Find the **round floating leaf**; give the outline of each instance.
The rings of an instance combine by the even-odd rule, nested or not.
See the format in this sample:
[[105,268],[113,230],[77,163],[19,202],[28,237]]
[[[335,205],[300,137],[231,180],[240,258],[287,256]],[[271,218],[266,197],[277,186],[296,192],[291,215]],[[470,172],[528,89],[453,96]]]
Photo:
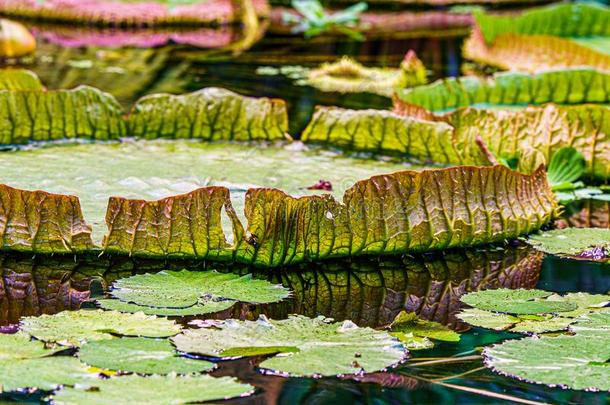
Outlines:
[[253,387],[247,384],[239,383],[236,379],[228,377],[216,378],[207,375],[195,376],[177,376],[173,375],[144,377],[136,375],[131,375],[107,379],[99,379],[85,386],[72,388],[68,387],[61,390],[53,397],[53,403],[66,405],[73,404],[103,405],[107,404],[132,403],[152,405],[157,404],[177,404],[208,401],[216,401],[249,395],[253,392]]
[[473,307],[484,310],[515,314],[536,314],[560,312],[565,312],[577,309],[577,304],[569,302],[540,300],[551,295],[553,293],[540,290],[510,289],[497,289],[474,292],[462,296],[461,301]]
[[406,357],[404,347],[394,338],[387,333],[369,328],[361,328],[349,321],[338,323],[324,317],[310,318],[303,316],[292,316],[285,320],[269,320],[262,315],[257,321],[246,321],[230,320],[215,322],[213,327],[187,330],[171,339],[179,351],[209,356],[224,357],[250,356],[256,354],[282,353],[261,363],[260,367],[278,372],[299,376],[349,374],[363,371],[368,372],[381,370],[396,364]]
[[610,336],[607,332],[604,336],[593,339],[585,335],[549,337],[534,337],[517,340],[509,340],[499,345],[495,345],[484,350],[486,365],[497,372],[531,382],[545,384],[553,386],[558,385],[573,389],[583,389],[610,390],[610,369],[607,362],[610,357]]
[[97,378],[97,375],[88,372],[87,367],[75,358],[66,356],[48,357],[16,360],[14,359],[4,360],[0,361],[0,392],[5,391],[13,391],[28,388],[37,388],[43,390],[53,390],[62,385],[72,385],[85,382]]
[[[595,295],[584,293],[570,293],[563,296],[557,294],[553,294],[543,298],[538,298],[539,302],[562,302],[577,306],[574,310],[561,312],[557,315],[545,314],[541,316],[529,314],[521,314],[517,316],[487,311],[476,308],[462,310],[457,317],[473,325],[496,330],[508,330],[512,332],[529,333],[540,333],[563,330],[576,321],[576,317],[596,311],[601,311],[609,303],[610,295]],[[476,296],[465,298],[471,303],[477,305]]]
[[213,271],[164,271],[154,274],[146,274],[138,275],[116,281],[110,294],[122,301],[133,305],[114,303],[110,300],[101,300],[100,304],[105,308],[121,310],[126,310],[130,312],[141,310],[146,313],[160,315],[192,315],[216,312],[227,309],[238,301],[254,303],[267,303],[279,301],[289,296],[289,290],[279,285],[275,285],[263,280],[253,279],[251,274],[241,276],[230,273],[223,274]]
[[14,334],[0,334],[0,361],[20,359],[29,359],[49,356],[60,350],[64,348],[59,348],[49,349],[45,348],[44,342],[32,340],[30,336],[19,332]]
[[115,337],[114,335],[158,337],[165,337],[172,336],[180,332],[181,327],[174,322],[161,318],[146,315],[142,313],[128,314],[114,311],[92,310],[81,310],[77,311],[66,311],[53,315],[44,315],[37,317],[26,317],[21,320],[21,330],[45,342],[55,342],[63,345],[78,346],[86,341],[108,339]]
[[605,311],[603,312],[599,312],[579,317],[577,322],[570,327],[571,330],[579,335],[594,336],[599,336],[602,338],[608,338],[610,335],[610,311]]
[[466,322],[471,325],[495,330],[499,331],[508,329],[516,323],[520,322],[520,318],[508,314],[498,313],[482,310],[475,308],[469,308],[461,311],[460,313],[456,314],[456,317]]
[[537,249],[550,254],[561,255],[566,255],[586,257],[586,251],[595,248],[605,249],[606,251],[610,250],[610,229],[594,228],[566,228],[564,229],[558,229],[537,234],[530,235],[526,242]]
[[430,339],[452,342],[458,342],[460,339],[460,335],[442,324],[435,322],[421,319],[414,313],[409,313],[405,311],[401,311],[396,317],[390,327],[390,334],[398,338],[410,349],[414,350],[432,348],[434,344]]
[[131,313],[142,312],[147,315],[168,316],[182,316],[180,317],[199,315],[209,313],[213,313],[222,311],[232,307],[236,301],[228,300],[204,300],[205,304],[197,304],[193,306],[184,308],[168,308],[152,307],[140,305],[115,299],[101,299],[96,302],[104,309]]
[[99,340],[86,343],[80,349],[78,355],[81,361],[98,368],[120,371],[133,372],[143,374],[187,374],[208,371],[214,367],[214,363],[202,360],[191,359],[177,355],[175,349],[167,339],[133,338],[120,338],[122,339]]

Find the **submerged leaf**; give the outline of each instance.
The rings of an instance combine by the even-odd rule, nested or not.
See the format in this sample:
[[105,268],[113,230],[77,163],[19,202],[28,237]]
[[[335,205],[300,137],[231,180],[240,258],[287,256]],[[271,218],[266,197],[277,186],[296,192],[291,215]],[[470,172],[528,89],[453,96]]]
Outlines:
[[584,335],[548,337],[531,337],[519,340],[510,340],[498,345],[491,346],[484,350],[485,364],[494,371],[530,382],[581,390],[599,390],[610,391],[610,368],[607,363],[610,358],[610,337],[606,331],[605,335],[594,338]]
[[80,347],[78,354],[80,360],[92,366],[104,369],[145,374],[168,374],[172,373],[181,374],[197,373],[211,370],[215,364],[204,360],[197,360],[179,356],[169,341],[165,339],[135,338],[121,338],[117,339],[90,341]]
[[177,376],[173,375],[144,377],[136,375],[131,375],[105,379],[100,379],[73,388],[65,387],[53,396],[53,403],[67,405],[78,404],[103,405],[111,403],[132,403],[156,405],[165,405],[169,403],[188,403],[210,401],[219,401],[236,397],[243,397],[251,394],[254,390],[252,386],[240,383],[234,378],[227,377],[215,378],[207,375],[195,376]]
[[88,372],[87,367],[75,358],[66,356],[53,356],[55,357],[23,359],[17,360],[13,359],[0,361],[0,392],[14,391],[29,388],[36,388],[48,391],[53,390],[63,385],[70,385],[86,383],[97,378],[96,374]]
[[274,285],[264,280],[253,279],[251,275],[240,276],[232,273],[223,274],[212,271],[183,271],[164,271],[154,274],[142,274],[119,280],[114,283],[111,295],[128,305],[113,303],[113,300],[100,300],[102,307],[113,309],[132,309],[128,312],[143,311],[150,314],[165,315],[181,315],[186,312],[190,315],[216,312],[228,308],[238,301],[252,303],[267,303],[276,302],[288,297],[289,291],[280,285]]
[[573,311],[577,308],[577,304],[572,302],[544,300],[553,293],[541,290],[509,289],[501,288],[503,289],[486,290],[469,293],[462,296],[461,301],[478,309],[519,315],[540,314],[548,313]]
[[155,337],[167,337],[180,333],[181,327],[172,321],[152,316],[147,316],[142,313],[128,314],[113,311],[91,310],[81,310],[77,311],[66,311],[53,315],[44,315],[37,317],[24,317],[20,323],[22,331],[40,340],[51,343],[72,346],[78,346],[87,341],[109,339],[117,335]]
[[274,321],[263,317],[256,321],[225,320],[215,323],[213,327],[197,329],[189,329],[171,339],[179,351],[215,357],[231,357],[278,353],[282,354],[263,361],[260,365],[261,368],[297,376],[350,374],[362,371],[369,372],[381,370],[399,363],[407,355],[401,344],[387,333],[367,328],[361,328],[350,322],[336,323],[322,317],[312,319],[302,316],[292,316],[285,320]]
[[430,348],[435,345],[429,339],[451,342],[458,342],[460,339],[460,335],[446,326],[439,323],[419,318],[416,313],[401,311],[396,317],[390,326],[390,334],[398,338],[406,345],[408,349]]
[[590,228],[567,228],[553,230],[536,234],[530,235],[526,242],[533,246],[537,249],[550,254],[576,256],[586,258],[588,257],[582,254],[593,248],[598,248],[606,252],[599,257],[600,260],[608,259],[608,251],[610,251],[610,229]]

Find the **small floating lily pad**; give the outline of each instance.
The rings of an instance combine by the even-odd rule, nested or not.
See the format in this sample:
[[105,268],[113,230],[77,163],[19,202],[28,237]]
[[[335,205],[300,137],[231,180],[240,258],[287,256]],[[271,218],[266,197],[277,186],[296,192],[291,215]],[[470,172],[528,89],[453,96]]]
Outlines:
[[64,348],[47,349],[43,342],[34,340],[33,341],[29,335],[19,332],[14,334],[0,334],[0,361],[38,358],[52,355],[59,350],[63,350]]
[[265,360],[260,364],[261,368],[295,376],[335,375],[377,371],[395,365],[407,356],[402,344],[388,333],[368,328],[361,328],[349,321],[339,323],[323,317],[311,318],[299,315],[283,320],[270,320],[263,316],[256,321],[246,321],[230,320],[215,322],[212,327],[197,329],[188,329],[171,339],[179,351],[220,358],[240,357],[264,354],[280,353],[280,355]]
[[0,361],[0,392],[14,391],[27,388],[37,388],[43,390],[53,390],[62,385],[73,385],[78,383],[82,383],[97,377],[96,375],[87,371],[87,367],[75,358],[66,356],[55,356],[50,357],[23,359],[18,360],[10,359]]
[[540,290],[510,289],[496,289],[494,290],[487,290],[469,293],[461,297],[461,301],[476,308],[484,310],[513,314],[532,314],[530,315],[538,314],[570,311],[577,309],[577,304],[569,302],[542,300],[553,293]]
[[434,347],[434,343],[430,339],[452,342],[458,342],[460,339],[460,335],[447,327],[437,322],[421,319],[414,313],[410,313],[402,310],[396,317],[390,326],[390,334],[396,337],[404,343],[408,349],[414,350],[423,349]]
[[607,362],[610,357],[610,334],[603,335],[594,339],[585,335],[546,337],[531,337],[518,340],[509,340],[499,345],[495,345],[485,349],[484,354],[487,366],[500,373],[530,382],[583,390],[610,390],[610,369]]
[[602,338],[606,338],[610,337],[610,311],[606,311],[602,312],[599,312],[580,317],[577,322],[570,327],[570,330],[582,336],[586,336],[590,337],[599,336]]
[[136,375],[131,375],[107,379],[99,379],[94,382],[74,388],[67,387],[57,392],[53,399],[53,403],[66,405],[77,404],[101,405],[114,403],[163,404],[177,404],[221,400],[250,395],[253,391],[253,387],[247,384],[239,383],[236,379],[228,377],[215,378],[207,375],[195,376],[154,376],[144,377]]
[[170,342],[166,339],[126,338],[92,341],[85,344],[80,348],[78,355],[82,362],[99,368],[144,374],[168,374],[172,373],[181,374],[197,373],[210,370],[214,367],[214,363],[202,360],[197,360],[179,356]]
[[269,303],[279,301],[289,296],[289,290],[279,285],[275,285],[264,280],[253,279],[251,274],[241,276],[231,273],[220,273],[213,271],[164,271],[154,274],[141,274],[116,281],[110,294],[118,300],[99,300],[100,305],[104,308],[130,312],[142,311],[148,314],[184,316],[218,312],[229,308],[239,301],[253,303]]
[[109,339],[117,335],[130,336],[163,337],[172,336],[180,332],[181,327],[174,322],[161,318],[146,315],[142,313],[128,314],[114,311],[92,310],[81,310],[77,311],[66,311],[53,315],[44,315],[36,317],[26,317],[21,320],[21,330],[42,341],[57,343],[62,345],[77,346],[87,341]]
[[[582,258],[589,258],[602,260],[608,258],[608,253],[610,250],[610,229],[594,228],[563,228],[532,235],[525,241],[538,250],[551,254],[560,255],[578,256]],[[594,249],[600,250],[600,257],[591,257],[586,253]]]
[[[563,302],[576,307],[572,310],[566,311],[553,310],[549,312],[559,312],[556,314],[541,312],[537,314],[511,313],[506,308],[514,308],[514,302],[499,302],[494,307],[496,312],[481,309],[481,306],[489,307],[489,297],[484,297],[479,302],[476,297],[485,296],[485,292],[476,292],[465,298],[468,304],[476,307],[463,310],[455,316],[472,325],[497,330],[508,330],[521,333],[541,333],[565,330],[568,326],[577,321],[577,317],[596,311],[605,310],[604,307],[610,303],[610,295],[601,294],[597,295],[582,293],[571,293],[564,295],[554,294],[548,295],[542,290],[529,290],[532,295],[537,297],[536,305],[546,302],[551,303]],[[520,291],[513,294],[521,299],[526,298]],[[507,292],[508,301],[512,300]]]

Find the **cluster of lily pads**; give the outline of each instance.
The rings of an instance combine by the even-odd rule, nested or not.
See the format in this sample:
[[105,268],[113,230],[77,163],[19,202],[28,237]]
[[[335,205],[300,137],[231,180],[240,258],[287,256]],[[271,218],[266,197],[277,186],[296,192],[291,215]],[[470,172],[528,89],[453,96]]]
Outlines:
[[485,348],[483,354],[487,366],[498,372],[532,382],[575,389],[602,390],[610,390],[610,371],[607,366],[610,351],[609,347],[610,339],[609,329],[610,321],[610,295],[594,295],[583,293],[572,293],[561,295],[539,290],[520,290],[499,289],[475,292],[464,295],[461,300],[473,308],[462,310],[458,317],[473,325],[498,330],[503,330],[534,335],[518,340],[508,340],[503,343]]

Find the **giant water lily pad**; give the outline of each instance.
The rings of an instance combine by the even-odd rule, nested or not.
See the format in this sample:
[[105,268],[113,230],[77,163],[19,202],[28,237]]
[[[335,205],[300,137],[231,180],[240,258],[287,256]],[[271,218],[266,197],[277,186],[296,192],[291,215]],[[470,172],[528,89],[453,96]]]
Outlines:
[[56,356],[52,357],[48,357],[14,360],[0,360],[0,392],[13,391],[29,388],[32,389],[53,390],[63,385],[71,385],[83,383],[96,379],[97,375],[88,371],[86,366],[76,359],[72,357],[64,356]]
[[131,375],[107,379],[100,379],[73,388],[67,387],[57,392],[53,397],[53,403],[66,405],[75,404],[99,404],[118,403],[153,404],[165,405],[169,403],[176,404],[210,401],[217,401],[250,395],[253,391],[253,387],[247,384],[239,383],[236,379],[228,377],[216,378],[204,375],[200,376],[177,376],[173,375],[144,377],[136,375]]
[[549,337],[536,338],[532,337],[519,340],[513,340],[484,349],[486,365],[497,372],[530,382],[583,390],[599,390],[610,391],[610,368],[607,363],[610,358],[610,337],[607,332],[602,336],[598,336],[594,338],[584,335]]
[[[183,270],[181,271],[164,271],[154,274],[146,274],[138,275],[116,281],[110,294],[121,302],[131,304],[129,312],[135,312],[142,311],[149,314],[164,315],[181,315],[185,313],[191,315],[215,312],[226,309],[239,301],[251,303],[269,303],[279,301],[289,296],[289,290],[279,285],[275,285],[263,280],[253,279],[251,274],[243,276],[230,273],[223,274],[212,271],[202,272]],[[115,300],[100,300],[102,307],[113,309],[128,308],[123,304],[117,304]]]
[[179,333],[181,329],[175,322],[141,313],[127,314],[114,311],[90,310],[81,310],[77,311],[66,311],[53,315],[44,315],[37,317],[29,317],[23,318],[20,325],[22,331],[46,342],[57,343],[62,345],[77,346],[87,341],[94,340],[110,339],[117,335],[155,337],[167,337]]
[[296,376],[351,374],[363,371],[368,372],[377,371],[395,365],[405,358],[406,352],[401,344],[387,333],[359,327],[349,321],[337,323],[323,317],[309,318],[302,316],[292,316],[285,320],[270,320],[263,316],[256,321],[229,320],[217,322],[211,327],[187,330],[171,339],[179,351],[190,353],[221,358],[280,353],[260,363],[261,368]]
[[[231,4],[229,0],[151,0],[143,1],[121,0],[89,0],[84,4],[78,0],[24,0],[3,0],[0,4],[0,11],[5,14],[23,17],[92,25],[117,26],[135,26],[178,25],[225,24],[240,21],[240,13]],[[257,14],[262,16],[268,14],[268,4],[264,1],[253,0],[253,4]]]
[[598,228],[566,228],[554,230],[532,235],[526,240],[529,244],[542,251],[550,254],[574,256],[596,260],[607,260],[610,249],[610,230]]
[[502,288],[503,289],[486,290],[469,293],[461,297],[461,301],[476,308],[489,311],[493,311],[512,314],[532,315],[536,314],[560,312],[566,312],[574,310],[578,307],[576,303],[561,301],[556,301],[544,300],[553,293],[541,290],[510,289]]
[[79,349],[78,356],[82,362],[95,367],[112,370],[145,374],[187,374],[208,371],[214,367],[214,363],[203,360],[197,360],[179,356],[170,342],[166,339],[134,338],[115,339],[91,341],[85,344]]
[[404,155],[423,161],[431,161],[444,164],[488,165],[492,163],[482,147],[481,142],[497,160],[518,160],[519,171],[531,172],[544,162],[548,165],[561,150],[569,146],[584,156],[586,175],[606,179],[610,177],[610,109],[605,106],[588,105],[578,106],[562,106],[551,104],[540,107],[531,107],[516,111],[489,109],[462,108],[442,116],[437,116],[426,110],[395,100],[394,113],[380,110],[350,110],[333,107],[318,107],[301,137],[304,142],[321,143],[353,150]]
[[479,12],[475,13],[477,27],[465,45],[464,52],[466,57],[482,63],[494,65],[504,69],[533,71],[556,68],[591,66],[600,70],[608,70],[610,66],[610,29],[610,9],[600,4],[571,4],[567,3],[527,10],[518,16],[501,16]]
[[447,112],[457,108],[470,106],[483,107],[497,106],[506,108],[511,107],[523,108],[528,105],[538,105],[551,102],[562,104],[605,103],[610,102],[610,73],[584,68],[547,71],[534,74],[512,72],[498,73],[490,78],[466,77],[442,79],[427,85],[404,89],[398,93],[398,97],[406,103],[422,107],[428,110],[436,112]]

